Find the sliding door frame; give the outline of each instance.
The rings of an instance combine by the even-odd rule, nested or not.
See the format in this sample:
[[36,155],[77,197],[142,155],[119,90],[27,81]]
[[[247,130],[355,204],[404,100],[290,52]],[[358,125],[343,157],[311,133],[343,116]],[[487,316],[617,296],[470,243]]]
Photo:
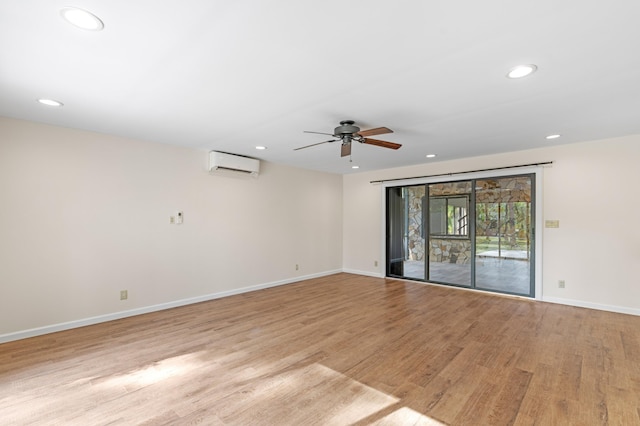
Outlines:
[[[534,294],[533,299],[542,300],[542,234],[541,230],[543,225],[542,215],[543,171],[543,166],[526,166],[480,172],[460,173],[453,173],[448,175],[429,178],[406,179],[392,180],[381,182],[381,208],[382,214],[380,252],[385,260],[381,266],[381,272],[384,276],[388,276],[386,267],[387,261],[387,201],[386,196],[387,188],[391,187],[421,185],[481,179],[506,177],[518,175],[533,175],[532,182],[534,189],[534,216],[535,220],[533,231],[534,250],[532,254],[534,279]],[[486,291],[478,289],[470,289],[476,291]],[[397,277],[390,278],[402,279]]]

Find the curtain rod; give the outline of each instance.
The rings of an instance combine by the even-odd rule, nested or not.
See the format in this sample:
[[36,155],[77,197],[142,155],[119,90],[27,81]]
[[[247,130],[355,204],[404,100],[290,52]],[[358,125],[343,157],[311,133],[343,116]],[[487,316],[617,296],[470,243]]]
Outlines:
[[492,168],[482,169],[460,172],[454,172],[420,176],[380,180],[370,181],[371,184],[381,183],[393,181],[398,181],[416,179],[420,179],[436,177],[449,176],[464,174],[492,171],[508,169],[526,167],[536,166],[547,165],[553,164],[553,161],[549,161],[545,162],[519,165]]

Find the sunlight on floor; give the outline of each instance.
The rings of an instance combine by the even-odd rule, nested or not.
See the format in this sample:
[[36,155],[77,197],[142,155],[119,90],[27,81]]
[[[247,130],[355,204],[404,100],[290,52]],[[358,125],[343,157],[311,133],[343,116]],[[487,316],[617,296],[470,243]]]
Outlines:
[[[312,423],[333,424],[350,424],[367,419],[380,424],[410,424],[430,426],[439,426],[443,424],[407,407],[400,408],[384,416],[381,412],[398,403],[399,399],[360,382],[321,364],[315,363],[292,369],[287,368],[288,362],[280,366],[274,364],[264,368],[247,367],[233,374],[236,383],[251,383],[230,388],[228,394],[213,404],[217,417],[231,424],[250,424],[258,420],[263,424],[301,424]],[[130,391],[152,385],[161,386],[155,389],[171,388],[170,383],[193,380],[197,377],[192,374],[212,368],[211,360],[206,361],[196,353],[166,359],[128,373],[100,380],[99,388],[113,390],[124,388]],[[318,407],[331,407],[328,411]]]
[[407,425],[409,424],[413,426],[445,426],[445,424],[424,415],[407,407],[402,407],[379,420],[375,424],[384,425]]
[[[141,368],[107,376],[100,376],[75,380],[71,377],[52,392],[43,393],[34,398],[34,391],[17,393],[4,401],[8,405],[2,414],[16,424],[37,423],[46,418],[63,418],[74,420],[70,424],[90,424],[98,419],[102,421],[135,422],[140,410],[149,410],[157,416],[175,419],[191,415],[193,408],[189,395],[198,395],[197,399],[205,399],[200,420],[205,421],[213,420],[234,425],[257,424],[352,424],[361,421],[387,425],[406,424],[436,426],[440,423],[408,407],[400,407],[398,398],[318,363],[293,364],[287,359],[254,365],[236,354],[213,358],[206,352],[195,352],[172,357],[148,364]],[[80,388],[86,395],[82,404],[78,404],[74,397]],[[29,398],[29,410],[22,409]]]
[[[281,373],[262,378],[256,378],[250,386],[241,388],[225,397],[217,414],[222,420],[231,424],[253,424],[258,418],[261,424],[350,424],[373,414],[396,403],[398,399],[361,383],[320,364],[311,364],[295,369],[285,368]],[[328,411],[318,407],[331,407]]]
[[[188,383],[196,382],[202,368],[215,369],[219,366],[217,359],[213,360],[203,352],[195,352],[169,358],[148,364],[142,368],[107,376],[84,377],[80,379],[74,379],[73,374],[79,370],[70,369],[69,380],[53,385],[49,388],[33,388],[30,384],[31,378],[20,380],[20,386],[15,386],[15,392],[7,398],[0,398],[0,418],[11,420],[7,424],[50,424],[43,419],[67,418],[75,420],[64,424],[96,424],[91,419],[99,419],[106,422],[115,420],[121,421],[128,416],[135,420],[135,407],[142,404],[149,405],[152,399],[158,412],[162,411],[167,401],[158,395],[171,393]],[[85,395],[81,405],[74,396],[80,391]],[[136,400],[136,395],[141,395],[143,400]],[[28,409],[23,409],[28,403]]]
[[100,387],[123,387],[128,389],[135,388],[139,388],[158,383],[170,378],[179,378],[201,367],[205,363],[199,359],[198,353],[191,353],[183,355],[165,359],[146,366],[147,367],[100,380],[95,384]]

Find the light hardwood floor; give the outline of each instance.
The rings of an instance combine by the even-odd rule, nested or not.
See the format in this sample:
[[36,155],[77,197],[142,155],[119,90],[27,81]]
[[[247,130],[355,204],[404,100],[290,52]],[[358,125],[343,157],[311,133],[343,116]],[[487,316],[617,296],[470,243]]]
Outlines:
[[339,274],[332,276],[0,345],[0,424],[123,425],[141,424],[324,425],[363,424],[416,425],[532,425],[640,425],[640,317],[562,306],[403,281]]

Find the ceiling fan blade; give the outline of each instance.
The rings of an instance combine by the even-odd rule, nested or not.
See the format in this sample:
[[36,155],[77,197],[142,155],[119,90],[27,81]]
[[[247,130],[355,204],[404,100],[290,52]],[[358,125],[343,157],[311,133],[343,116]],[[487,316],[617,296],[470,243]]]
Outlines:
[[385,141],[374,139],[365,138],[362,142],[362,143],[367,144],[388,148],[396,150],[400,148],[403,145],[395,143],[386,141]]
[[389,133],[393,133],[394,132],[390,129],[386,127],[379,127],[377,128],[371,129],[358,132],[358,134],[364,137],[383,134]]
[[340,139],[333,139],[335,140],[330,140],[317,143],[301,147],[293,149],[295,150],[299,150],[311,147],[322,144],[327,143],[334,142]]
[[343,157],[351,155],[351,143],[343,143],[341,146],[341,157]]
[[308,131],[307,131],[302,131],[305,133],[320,134],[324,135],[335,136],[332,134],[320,132]]

